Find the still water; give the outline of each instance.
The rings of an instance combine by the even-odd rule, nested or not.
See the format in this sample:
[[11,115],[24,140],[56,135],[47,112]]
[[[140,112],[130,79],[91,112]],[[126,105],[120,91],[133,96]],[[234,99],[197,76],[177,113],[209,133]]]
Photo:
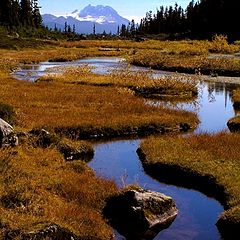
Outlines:
[[[141,140],[125,140],[123,141],[112,141],[95,145],[95,154],[94,159],[88,164],[98,175],[115,181],[119,187],[134,183],[138,184],[147,189],[161,192],[173,197],[177,204],[179,211],[179,215],[169,228],[159,233],[155,238],[155,240],[213,240],[221,239],[220,235],[215,225],[219,214],[224,210],[217,200],[212,199],[197,191],[164,184],[157,181],[152,178],[145,173],[136,152]],[[180,104],[173,105],[167,102],[150,102],[156,106],[164,104],[163,106],[189,110],[197,113],[201,122],[195,132],[196,133],[206,132],[213,133],[224,131],[228,131],[226,123],[231,118],[236,115],[232,106],[231,91],[238,86],[235,84],[231,84],[203,81],[198,84],[200,94],[194,103]],[[45,71],[51,72],[51,68],[60,66],[76,66],[86,64],[94,67],[94,73],[105,74],[112,70],[128,67],[128,64],[121,59],[117,58],[93,58],[64,63],[52,63],[46,62],[35,65],[25,65],[13,74],[18,80],[26,80],[33,81],[47,73]],[[160,71],[154,71],[154,75],[172,74],[171,73]],[[147,69],[131,66],[132,69],[138,71],[147,71]],[[116,239],[125,239],[121,236],[116,234]]]

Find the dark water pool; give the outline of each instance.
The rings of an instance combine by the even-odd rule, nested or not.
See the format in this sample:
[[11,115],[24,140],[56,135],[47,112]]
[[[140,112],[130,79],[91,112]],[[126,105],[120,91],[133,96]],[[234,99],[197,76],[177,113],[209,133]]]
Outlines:
[[[179,211],[179,215],[169,228],[159,233],[154,239],[157,240],[191,240],[205,240],[210,239],[215,240],[221,238],[215,224],[218,216],[223,210],[222,206],[215,200],[208,197],[197,191],[177,187],[160,183],[149,176],[143,170],[142,165],[136,153],[136,150],[140,144],[140,140],[130,140],[128,141],[119,141],[102,144],[97,144],[95,147],[95,155],[93,160],[89,164],[90,167],[94,169],[97,175],[114,180],[121,187],[127,184],[136,183],[147,189],[161,192],[173,197],[177,204]],[[116,239],[123,239],[120,235],[116,235]]]
[[[96,174],[105,178],[112,179],[121,187],[127,184],[137,183],[143,187],[152,190],[162,192],[173,197],[177,204],[179,211],[179,215],[171,226],[167,229],[159,233],[155,240],[219,240],[221,238],[215,224],[219,215],[224,209],[216,200],[209,198],[200,192],[161,183],[146,175],[136,152],[141,140],[127,140],[125,141],[109,141],[109,143],[95,144],[95,154],[94,158],[88,165],[95,170]],[[228,131],[226,123],[229,119],[237,114],[232,107],[231,91],[238,86],[235,84],[230,84],[214,82],[205,82],[199,83],[199,89],[200,93],[198,98],[194,103],[173,105],[165,102],[165,106],[193,111],[197,113],[201,122],[194,133]],[[128,67],[128,64],[121,59],[117,58],[95,58],[93,59],[85,59],[72,62],[62,63],[51,63],[47,62],[34,65],[25,65],[20,70],[15,72],[14,75],[17,79],[34,81],[40,76],[44,75],[47,68],[51,73],[51,68],[58,66],[73,66],[85,64],[95,67],[94,72],[102,74],[105,74],[112,70],[124,67]],[[135,71],[146,71],[146,68],[132,67]],[[155,75],[168,74],[172,74],[161,71],[155,71]],[[150,102],[150,104],[155,104],[156,108],[162,102]],[[125,239],[117,234],[115,239]]]

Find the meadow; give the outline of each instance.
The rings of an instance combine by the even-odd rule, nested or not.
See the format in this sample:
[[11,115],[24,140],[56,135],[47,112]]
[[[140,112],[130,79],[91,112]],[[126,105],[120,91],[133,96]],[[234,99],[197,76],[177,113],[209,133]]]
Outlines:
[[[74,42],[36,40],[35,48],[28,42],[11,39],[0,45],[0,87],[1,105],[9,114],[7,120],[11,121],[18,134],[26,135],[34,128],[43,128],[57,135],[60,141],[77,145],[82,144],[89,147],[88,143],[78,141],[93,139],[138,136],[178,132],[194,129],[199,121],[196,114],[183,111],[156,107],[146,104],[146,97],[154,97],[173,96],[173,100],[178,98],[189,99],[197,95],[196,82],[199,76],[191,77],[175,75],[169,77],[154,79],[150,79],[151,69],[145,73],[134,73],[128,69],[113,72],[103,76],[92,73],[88,66],[73,68],[61,68],[58,75],[47,75],[34,83],[16,80],[10,75],[20,64],[47,61],[70,61],[86,57],[109,56],[125,57],[130,63],[143,57],[147,59],[146,66],[154,68],[157,62],[164,61],[161,68],[167,63],[168,69],[173,69],[181,64],[200,75],[199,64],[206,64],[213,71],[222,66],[229,71],[237,72],[239,67],[236,58],[220,58],[211,60],[207,56],[213,54],[233,54],[239,51],[239,45],[228,45],[223,37],[212,41],[164,41],[148,40],[140,42],[126,40],[102,41],[87,40]],[[102,210],[108,197],[119,193],[113,182],[97,178],[83,161],[66,162],[54,144],[45,149],[27,140],[14,149],[0,149],[0,156],[0,213],[1,238],[16,234],[26,236],[29,232],[41,230],[52,224],[57,224],[83,239],[110,239],[113,231],[106,223],[102,214]],[[237,135],[222,134],[215,136],[197,136],[190,138],[193,145],[186,143],[184,139],[176,137],[164,139],[164,148],[154,139],[145,142],[141,147],[149,159],[154,159],[160,156],[159,149],[166,153],[167,162],[178,159],[177,155],[183,156],[178,164],[189,171],[194,171],[200,174],[212,174],[219,185],[224,186],[224,202],[227,210],[222,216],[231,222],[234,217],[238,221],[239,206],[238,163]],[[198,149],[199,157],[194,161],[195,149]],[[10,40],[12,48],[5,49]],[[222,146],[229,146],[229,150],[224,150]],[[205,162],[200,156],[207,156]],[[232,171],[233,175],[228,174],[227,170]],[[232,176],[237,178],[234,184]],[[205,146],[208,141],[211,145]],[[149,64],[150,59],[154,64]]]

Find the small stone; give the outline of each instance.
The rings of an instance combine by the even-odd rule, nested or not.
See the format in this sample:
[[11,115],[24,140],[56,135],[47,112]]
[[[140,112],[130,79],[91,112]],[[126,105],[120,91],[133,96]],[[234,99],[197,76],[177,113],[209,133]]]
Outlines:
[[18,137],[15,135],[14,130],[12,126],[2,119],[0,117],[0,147],[17,146],[18,144]]

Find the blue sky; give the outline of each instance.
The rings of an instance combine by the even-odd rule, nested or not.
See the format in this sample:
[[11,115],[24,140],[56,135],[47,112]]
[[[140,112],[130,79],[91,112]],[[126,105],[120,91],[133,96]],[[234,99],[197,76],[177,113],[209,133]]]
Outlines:
[[145,13],[151,9],[155,13],[156,8],[162,5],[166,6],[170,5],[174,5],[176,1],[180,5],[185,8],[191,0],[138,0],[134,1],[128,0],[39,0],[39,4],[42,8],[41,9],[41,14],[48,13],[59,15],[62,14],[69,13],[77,9],[82,9],[89,4],[94,5],[107,5],[112,7],[117,10],[120,15],[129,19],[133,19],[138,20],[145,16]]

